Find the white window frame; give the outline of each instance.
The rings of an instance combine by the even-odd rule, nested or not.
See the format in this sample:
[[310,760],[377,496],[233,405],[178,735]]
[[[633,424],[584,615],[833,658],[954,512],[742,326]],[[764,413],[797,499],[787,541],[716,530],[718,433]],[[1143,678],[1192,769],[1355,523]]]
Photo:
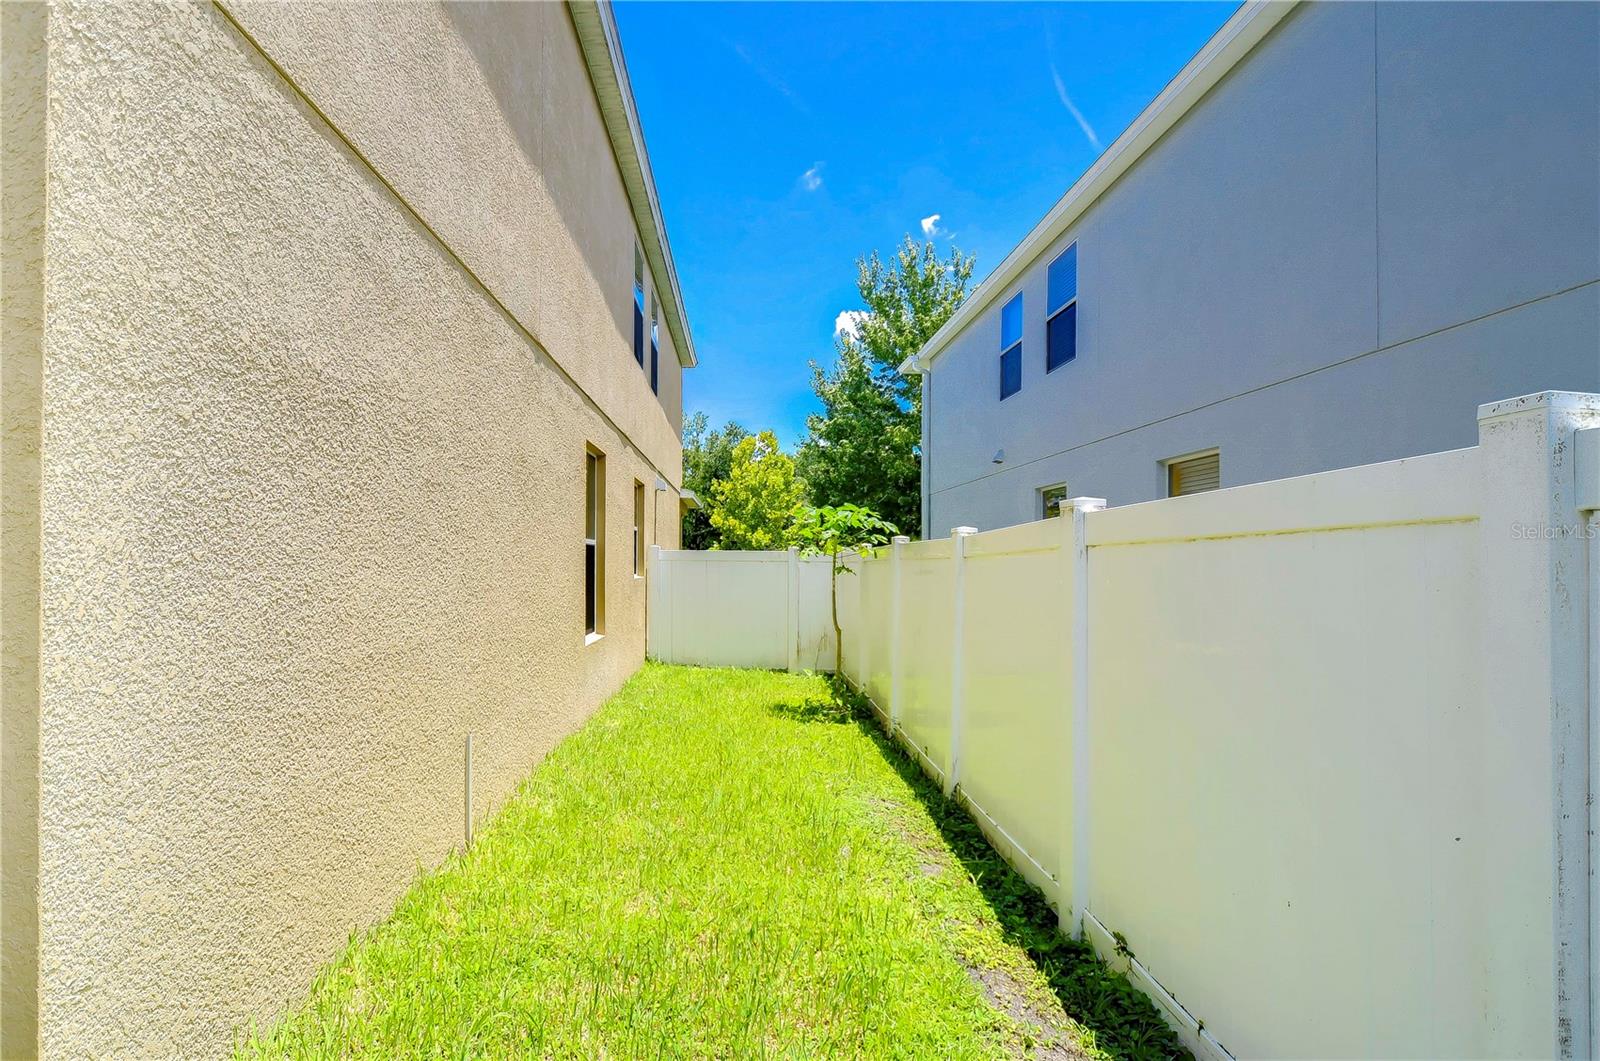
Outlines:
[[635,579],[642,579],[644,575],[645,553],[647,545],[646,536],[646,515],[647,499],[644,485],[642,481],[634,479],[633,574]]
[[[1000,390],[1004,390],[1004,362],[1007,355],[1017,350],[1018,378],[1017,388],[1009,394],[1001,394],[998,401],[1002,402],[1021,392],[1025,375],[1025,365],[1023,361],[1024,338],[1026,329],[1026,305],[1025,292],[1018,290],[1001,304],[999,317],[1001,349],[996,365],[1000,373]],[[1019,304],[1018,319],[1018,332],[1016,340],[1009,345],[1005,345],[1005,313],[1014,302]]]
[[[606,470],[604,453],[591,445],[585,447],[584,496],[584,541],[586,553],[593,549],[593,574],[591,583],[587,554],[585,565],[585,644],[593,644],[603,638],[605,627],[605,566],[604,562]],[[587,615],[592,606],[593,624],[589,623]]]
[[1073,297],[1055,309],[1049,307],[1049,274],[1052,267],[1069,253],[1076,255],[1077,240],[1074,240],[1047,264],[1045,278],[1045,292],[1047,312],[1045,323],[1045,339],[1044,346],[1046,375],[1075,362],[1077,353],[1076,334],[1074,338],[1073,358],[1059,365],[1050,366],[1050,324],[1059,315],[1076,306],[1079,300],[1079,289],[1076,259],[1074,269]]

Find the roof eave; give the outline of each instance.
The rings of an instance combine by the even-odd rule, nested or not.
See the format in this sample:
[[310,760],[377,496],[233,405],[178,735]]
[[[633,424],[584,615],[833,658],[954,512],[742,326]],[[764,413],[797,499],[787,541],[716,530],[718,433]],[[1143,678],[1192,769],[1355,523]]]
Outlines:
[[919,374],[928,371],[952,340],[1019,278],[1029,265],[1176,124],[1299,4],[1299,0],[1247,0],[1151,103],[1079,179],[918,352],[899,367],[903,374]]
[[655,278],[665,278],[670,298],[666,320],[681,366],[693,367],[698,363],[643,138],[642,131],[627,74],[617,29],[609,0],[568,0],[568,7],[641,238],[644,254]]

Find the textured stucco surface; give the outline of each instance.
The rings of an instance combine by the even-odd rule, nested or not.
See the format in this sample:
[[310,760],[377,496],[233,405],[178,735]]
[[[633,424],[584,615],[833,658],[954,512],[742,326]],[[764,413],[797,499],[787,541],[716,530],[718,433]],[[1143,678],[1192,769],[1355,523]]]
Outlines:
[[0,763],[0,1058],[25,1057],[36,1048],[38,795],[39,461],[45,215],[47,12],[43,4],[0,4],[0,473]]
[[[677,544],[676,493],[653,490],[657,475],[679,482],[677,427],[649,394],[611,310],[593,305],[616,278],[595,275],[620,244],[624,284],[632,284],[627,205],[595,199],[538,214],[539,236],[501,231],[480,196],[505,176],[490,140],[474,135],[442,145],[414,127],[396,129],[419,158],[451,159],[434,192],[478,228],[413,203],[444,244],[401,203],[407,180],[371,170],[215,7],[65,4],[51,9],[41,588],[40,1035],[45,1054],[214,1054],[248,1018],[267,1019],[297,996],[351,930],[381,917],[422,866],[434,863],[462,838],[464,738],[474,736],[475,810],[488,815],[538,759],[633,671],[643,657],[644,581],[632,578],[630,527],[634,480],[644,482],[656,542]],[[585,445],[607,459],[606,637],[584,645],[582,510]],[[296,8],[274,41],[313,39],[368,71],[404,64]],[[557,109],[549,136],[586,139],[545,166],[591,165],[603,128]],[[583,76],[581,65],[557,74],[529,60],[529,80],[510,84],[536,110],[548,85]],[[316,102],[331,117],[365,88],[343,68]],[[516,255],[531,293],[520,303],[509,280],[491,299],[497,238],[503,267]],[[395,119],[447,86],[384,101]],[[565,107],[594,106],[585,83],[563,86]],[[506,20],[565,15],[505,6]],[[383,171],[381,137],[358,147]],[[445,66],[479,61],[455,50]]]
[[671,454],[681,422],[681,371],[666,327],[661,327],[661,403],[650,395],[647,371],[616,372],[618,344],[631,359],[635,230],[623,185],[565,3],[357,4],[304,5],[232,0],[224,5],[254,38],[580,383],[660,465],[678,467]]

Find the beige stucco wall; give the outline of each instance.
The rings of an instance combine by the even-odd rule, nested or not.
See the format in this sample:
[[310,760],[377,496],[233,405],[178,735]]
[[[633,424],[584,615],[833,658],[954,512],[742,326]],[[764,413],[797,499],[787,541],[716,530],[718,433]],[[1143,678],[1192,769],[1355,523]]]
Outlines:
[[[229,0],[224,4],[245,30],[417,210],[520,321],[538,336],[573,376],[649,453],[668,450],[679,429],[680,370],[666,328],[661,327],[661,391],[671,415],[650,394],[647,371],[619,372],[612,337],[621,337],[631,358],[635,230],[628,221],[627,199],[565,3],[351,4],[285,4],[270,0]],[[651,290],[665,289],[648,275]]]
[[26,1056],[36,1043],[38,806],[39,460],[45,216],[46,72],[46,12],[41,4],[0,3],[0,1058]]
[[[315,969],[462,838],[464,740],[474,737],[474,804],[481,818],[640,664],[644,651],[644,582],[631,574],[633,481],[645,483],[654,541],[677,544],[678,427],[630,355],[633,224],[563,6],[513,5],[467,13],[397,6],[240,11],[248,36],[215,6],[59,5],[49,15],[43,358],[39,674],[39,1040],[46,1054],[214,1054],[244,1020],[267,1019],[301,995]],[[606,636],[585,646],[582,531],[584,450],[590,444],[607,455]],[[5,450],[7,534],[12,530],[13,452]],[[5,585],[8,684],[13,587]]]

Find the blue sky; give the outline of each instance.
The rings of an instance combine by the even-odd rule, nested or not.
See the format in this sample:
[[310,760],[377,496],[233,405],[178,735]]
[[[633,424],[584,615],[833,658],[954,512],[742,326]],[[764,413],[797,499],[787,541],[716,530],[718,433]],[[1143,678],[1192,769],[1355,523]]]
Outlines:
[[787,449],[802,438],[806,413],[814,410],[808,361],[831,359],[837,314],[858,307],[854,260],[872,250],[888,251],[930,217],[941,251],[951,242],[978,257],[975,280],[987,274],[1233,12],[1236,3],[1095,3],[1071,4],[941,3],[635,3],[614,7],[701,366],[685,374],[685,412],[706,411],[715,425],[735,418],[752,430],[774,428]]

